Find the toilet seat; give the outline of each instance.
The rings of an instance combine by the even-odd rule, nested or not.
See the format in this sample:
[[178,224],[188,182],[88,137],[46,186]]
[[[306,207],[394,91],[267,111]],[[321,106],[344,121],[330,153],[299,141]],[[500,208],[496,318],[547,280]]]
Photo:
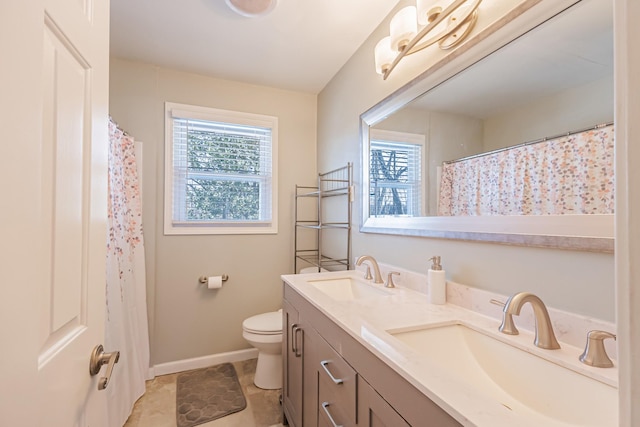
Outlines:
[[282,334],[282,314],[281,310],[276,312],[272,312],[256,315],[248,318],[243,321],[243,331],[260,335],[275,335]]

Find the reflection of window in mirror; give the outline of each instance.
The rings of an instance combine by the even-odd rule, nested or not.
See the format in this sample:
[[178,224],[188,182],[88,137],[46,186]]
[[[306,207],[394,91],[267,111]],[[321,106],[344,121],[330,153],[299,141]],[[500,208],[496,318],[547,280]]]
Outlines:
[[372,129],[370,135],[370,216],[421,216],[424,211],[425,190],[422,175],[425,152],[425,136],[418,134]]

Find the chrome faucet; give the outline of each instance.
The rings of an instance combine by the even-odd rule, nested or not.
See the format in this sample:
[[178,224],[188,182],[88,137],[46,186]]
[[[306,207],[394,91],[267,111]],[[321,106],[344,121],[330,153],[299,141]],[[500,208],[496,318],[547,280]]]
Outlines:
[[[356,264],[358,266],[362,265],[363,262],[368,261],[374,271],[374,283],[380,284],[384,283],[382,279],[378,264],[375,259],[371,256],[367,255],[363,255],[357,259]],[[364,278],[371,279],[370,275],[370,271],[368,269],[368,275]]]
[[547,309],[541,299],[532,293],[525,292],[521,292],[510,296],[503,308],[503,318],[502,323],[498,329],[505,334],[515,335],[520,334],[513,321],[513,315],[519,315],[522,307],[527,302],[531,303],[535,318],[535,337],[534,344],[540,348],[549,349],[559,349],[560,346],[555,336]]

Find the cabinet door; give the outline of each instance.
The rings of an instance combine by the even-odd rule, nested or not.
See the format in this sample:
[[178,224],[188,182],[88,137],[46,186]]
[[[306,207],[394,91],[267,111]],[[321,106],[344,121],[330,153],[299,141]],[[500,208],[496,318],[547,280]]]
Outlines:
[[317,346],[322,339],[318,334],[316,330],[307,323],[305,323],[303,349],[304,358],[303,359],[303,412],[302,419],[304,427],[314,427],[318,425],[318,373],[317,368],[319,364]]
[[285,300],[283,300],[283,348],[282,352],[284,367],[283,372],[284,376],[283,381],[283,409],[287,420],[292,427],[302,427],[303,389],[303,332],[302,327],[299,322],[299,315],[297,310]]
[[358,426],[369,427],[411,427],[365,380],[358,376]]

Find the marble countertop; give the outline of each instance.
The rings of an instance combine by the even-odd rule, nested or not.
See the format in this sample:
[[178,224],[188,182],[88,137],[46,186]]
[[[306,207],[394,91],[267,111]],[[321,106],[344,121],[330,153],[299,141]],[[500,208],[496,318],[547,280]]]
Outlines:
[[[493,338],[616,389],[617,385],[617,368],[602,369],[586,366],[577,360],[583,349],[565,343],[559,338],[562,348],[558,350],[544,350],[535,346],[533,332],[520,329],[520,335],[510,336],[498,332],[499,320],[450,303],[439,305],[429,304],[427,294],[401,286],[391,289],[366,281],[367,285],[388,291],[390,295],[350,301],[337,301],[308,282],[320,279],[350,277],[361,281],[362,273],[358,271],[301,274],[281,276],[284,281],[324,314],[418,389],[464,426],[523,427],[588,425],[583,423],[577,424],[549,417],[523,405],[506,405],[473,386],[450,375],[433,365],[417,351],[391,336],[385,331],[422,326],[431,326],[462,324]],[[617,425],[617,412],[611,415],[611,426]]]

